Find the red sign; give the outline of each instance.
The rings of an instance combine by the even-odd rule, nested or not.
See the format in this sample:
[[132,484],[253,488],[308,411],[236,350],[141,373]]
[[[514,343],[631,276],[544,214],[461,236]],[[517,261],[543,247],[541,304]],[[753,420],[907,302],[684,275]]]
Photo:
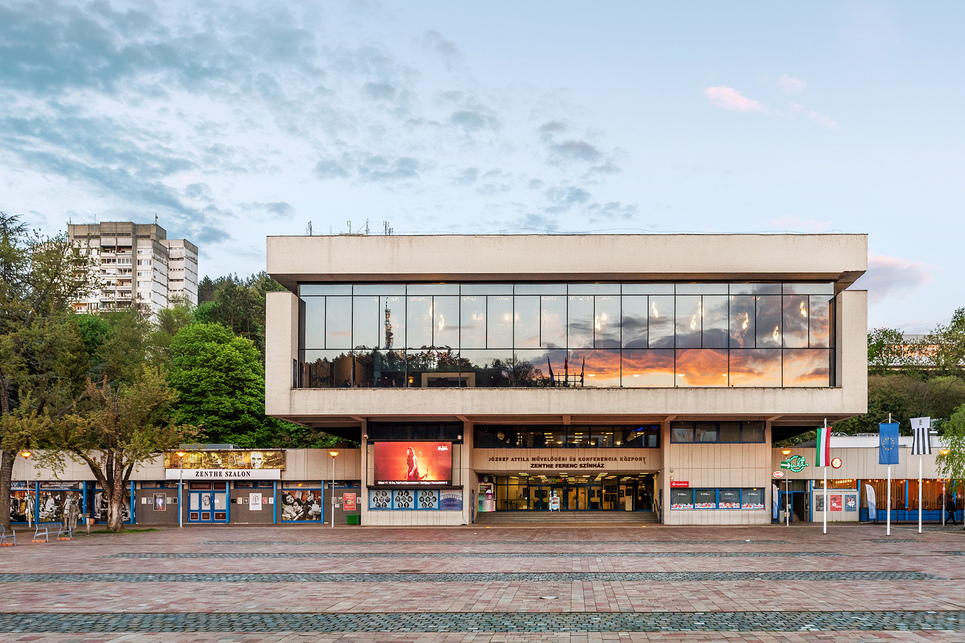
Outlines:
[[783,478],[785,474],[784,473],[783,471],[774,471],[772,475],[773,475],[774,478]]
[[831,466],[836,469],[841,467],[842,466],[842,462],[841,458],[836,458],[831,459]]
[[357,511],[356,500],[356,493],[343,493],[343,509],[346,511]]
[[671,481],[671,488],[688,488],[689,486],[689,481]]

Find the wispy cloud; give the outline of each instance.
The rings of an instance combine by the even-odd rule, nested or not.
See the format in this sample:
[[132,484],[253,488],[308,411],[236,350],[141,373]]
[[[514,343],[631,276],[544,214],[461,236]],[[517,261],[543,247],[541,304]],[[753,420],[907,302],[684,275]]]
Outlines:
[[936,268],[918,261],[911,261],[905,258],[882,255],[869,256],[868,270],[856,283],[856,287],[867,289],[870,303],[878,303],[891,298],[901,298],[932,281]]
[[710,87],[703,91],[712,104],[725,109],[744,112],[757,112],[766,111],[764,107],[759,101],[746,97],[738,90],[724,86]]
[[790,102],[789,113],[793,116],[801,116],[825,128],[835,130],[839,128],[838,123],[826,116],[805,107],[795,102]]
[[806,89],[807,83],[805,80],[794,78],[787,74],[783,74],[775,81],[774,85],[786,94],[788,95],[801,93]]

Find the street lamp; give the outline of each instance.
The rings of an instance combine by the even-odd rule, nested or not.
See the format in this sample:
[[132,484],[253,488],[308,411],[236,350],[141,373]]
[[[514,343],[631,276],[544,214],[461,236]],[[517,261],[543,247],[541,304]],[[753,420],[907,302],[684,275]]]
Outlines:
[[[785,518],[786,526],[789,526],[790,516],[789,480],[785,475]],[[783,448],[781,452],[785,459],[791,454],[791,448]]]
[[179,457],[179,492],[178,496],[179,518],[179,528],[183,528],[183,459],[186,454],[184,451],[179,451],[175,454]]
[[328,453],[332,458],[332,476],[331,499],[331,527],[334,528],[335,518],[335,458],[338,456],[339,452],[333,450]]
[[[943,479],[943,485],[942,502],[939,508],[942,519],[942,525],[945,526],[946,522],[946,511],[947,497],[946,482],[944,477]],[[942,456],[947,456],[951,450],[947,449],[941,449],[938,453]]]
[[[26,482],[24,484],[26,504],[26,508],[25,512],[27,517],[28,528],[32,524],[33,516],[35,510],[34,505],[35,504],[31,499],[31,495]],[[29,450],[25,448],[18,453],[26,460],[30,458],[32,454]]]

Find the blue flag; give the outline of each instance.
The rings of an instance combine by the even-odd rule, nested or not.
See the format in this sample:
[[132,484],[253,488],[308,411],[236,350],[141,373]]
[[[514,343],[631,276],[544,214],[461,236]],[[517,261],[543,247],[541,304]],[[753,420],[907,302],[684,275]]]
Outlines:
[[899,464],[898,448],[899,436],[899,423],[881,423],[879,426],[879,464]]

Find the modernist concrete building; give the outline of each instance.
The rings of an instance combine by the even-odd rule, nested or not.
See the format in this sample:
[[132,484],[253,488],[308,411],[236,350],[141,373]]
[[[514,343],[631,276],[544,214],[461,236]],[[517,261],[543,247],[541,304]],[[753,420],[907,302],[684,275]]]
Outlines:
[[480,512],[585,511],[640,512],[670,524],[763,524],[772,521],[772,442],[866,411],[866,292],[848,289],[868,267],[865,235],[692,235],[362,236],[269,237],[268,272],[289,290],[267,294],[266,410],[270,414],[358,441],[362,524],[403,525],[468,524]]
[[82,251],[92,257],[101,287],[91,293],[86,299],[73,302],[74,309],[80,312],[89,312],[109,308],[114,309],[137,305],[153,313],[171,306],[180,298],[196,306],[198,299],[198,248],[189,241],[181,239],[167,239],[165,229],[157,224],[137,224],[129,222],[106,222],[98,224],[69,224],[68,237],[81,247]]

